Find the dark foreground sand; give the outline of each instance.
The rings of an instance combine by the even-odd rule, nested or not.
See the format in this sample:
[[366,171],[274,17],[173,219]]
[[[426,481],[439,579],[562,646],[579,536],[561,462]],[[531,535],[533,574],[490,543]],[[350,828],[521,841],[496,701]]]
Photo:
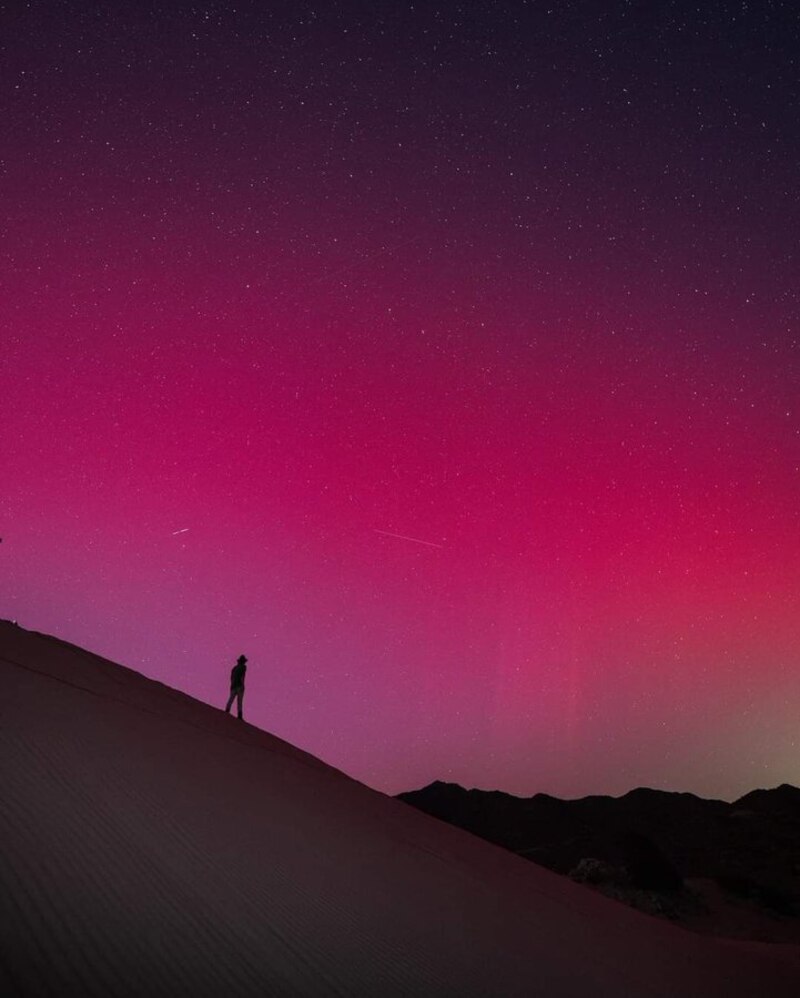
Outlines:
[[392,996],[541,996],[545,998],[779,998],[800,995],[800,962],[796,947],[729,943],[698,937],[617,904],[373,791],[285,743],[197,701],[74,647],[2,622],[0,626],[0,994],[35,996]]

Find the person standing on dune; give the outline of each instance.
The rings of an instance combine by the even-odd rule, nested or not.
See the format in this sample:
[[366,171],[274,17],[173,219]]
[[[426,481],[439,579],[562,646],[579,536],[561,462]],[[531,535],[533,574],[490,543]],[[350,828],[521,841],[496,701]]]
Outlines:
[[231,672],[230,696],[225,709],[226,713],[229,712],[234,700],[237,698],[238,718],[243,719],[242,712],[246,666],[247,658],[241,654]]

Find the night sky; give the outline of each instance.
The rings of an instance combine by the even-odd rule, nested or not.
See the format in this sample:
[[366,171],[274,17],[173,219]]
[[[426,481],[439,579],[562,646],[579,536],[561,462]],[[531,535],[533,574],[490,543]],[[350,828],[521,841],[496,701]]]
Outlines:
[[622,793],[640,784],[730,798],[756,787],[800,780],[800,336],[798,321],[800,18],[795,2],[402,2],[72,3],[44,0],[2,7],[0,263],[0,615],[75,642],[216,705],[226,702],[229,671],[241,652],[249,657],[245,717],[382,791],[397,792],[439,779],[524,794]]

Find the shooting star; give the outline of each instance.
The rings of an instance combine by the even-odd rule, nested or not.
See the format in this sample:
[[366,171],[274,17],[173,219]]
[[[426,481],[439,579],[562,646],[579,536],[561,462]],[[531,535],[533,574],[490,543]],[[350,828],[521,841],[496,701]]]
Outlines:
[[401,539],[424,545],[442,549],[445,545],[428,541],[405,535],[389,532],[375,528],[373,528],[375,532],[385,536]]
[[187,532],[190,528],[182,528],[182,529],[172,532],[172,536],[173,536]]

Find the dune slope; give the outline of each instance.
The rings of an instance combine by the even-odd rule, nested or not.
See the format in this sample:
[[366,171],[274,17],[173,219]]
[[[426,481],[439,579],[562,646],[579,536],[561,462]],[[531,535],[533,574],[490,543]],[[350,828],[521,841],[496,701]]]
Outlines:
[[702,939],[623,907],[360,784],[300,750],[176,691],[63,642],[4,623],[0,624],[0,994],[108,996],[330,995],[497,996],[699,998],[797,994],[800,967],[793,947],[741,946]]

